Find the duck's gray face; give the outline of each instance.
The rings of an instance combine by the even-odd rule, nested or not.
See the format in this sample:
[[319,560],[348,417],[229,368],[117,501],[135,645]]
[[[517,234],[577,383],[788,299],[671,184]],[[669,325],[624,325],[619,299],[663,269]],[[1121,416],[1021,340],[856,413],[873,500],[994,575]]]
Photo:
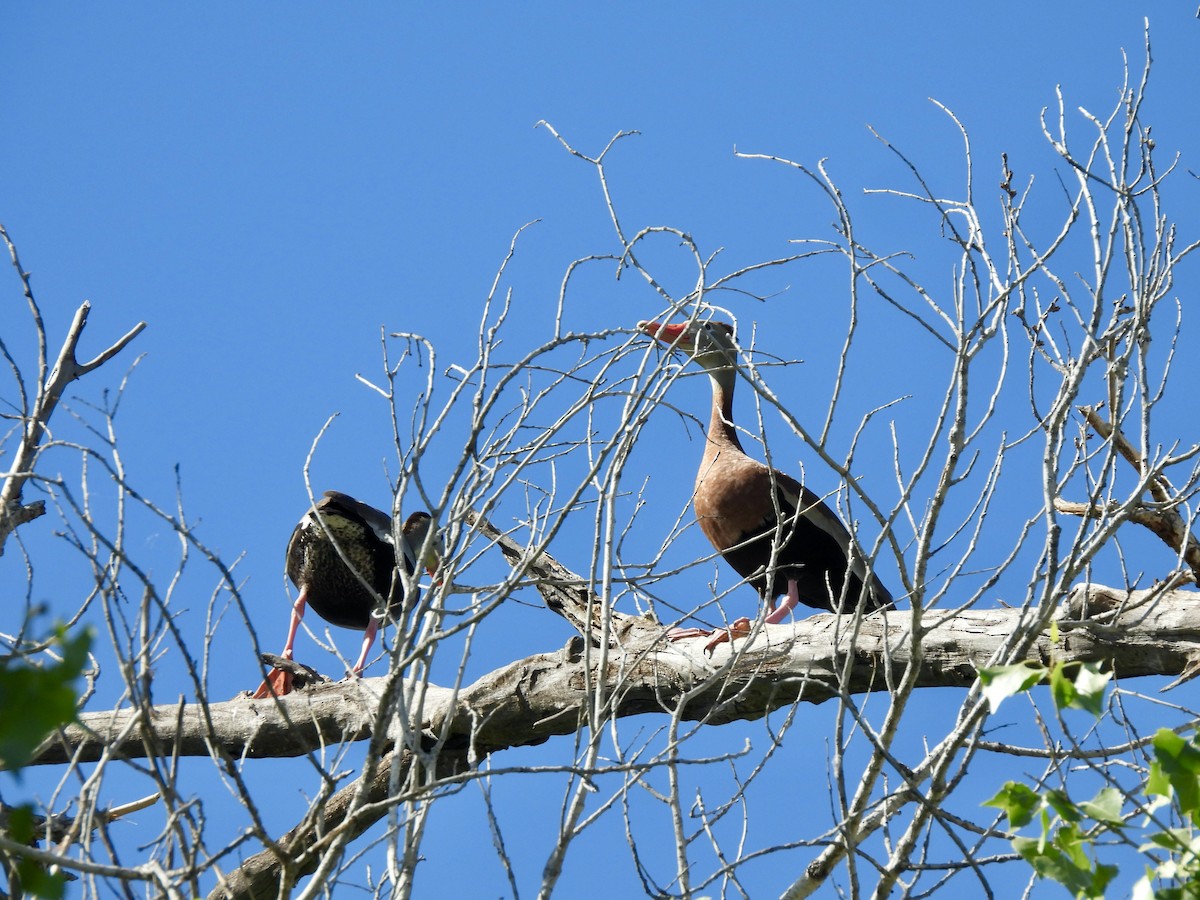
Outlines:
[[702,367],[711,372],[730,368],[736,364],[737,352],[733,340],[734,329],[730,324],[717,321],[693,322],[665,325],[650,321],[638,322],[638,330],[670,346],[685,352]]

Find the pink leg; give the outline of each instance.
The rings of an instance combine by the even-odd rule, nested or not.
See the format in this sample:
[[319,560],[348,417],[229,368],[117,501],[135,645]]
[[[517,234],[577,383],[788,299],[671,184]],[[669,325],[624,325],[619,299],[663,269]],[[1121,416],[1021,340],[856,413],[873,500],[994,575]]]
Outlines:
[[367,657],[376,637],[379,626],[379,620],[372,615],[365,633],[360,654],[352,670],[353,676],[360,676],[365,666]]
[[302,589],[294,604],[286,643],[281,655],[287,659],[293,659],[294,642],[301,622],[305,612],[307,591]]
[[[799,601],[797,582],[793,579],[789,579],[788,586],[788,593],[787,597],[778,607],[773,609],[766,618],[767,624],[778,624],[795,608]],[[775,603],[772,599],[771,604]]]

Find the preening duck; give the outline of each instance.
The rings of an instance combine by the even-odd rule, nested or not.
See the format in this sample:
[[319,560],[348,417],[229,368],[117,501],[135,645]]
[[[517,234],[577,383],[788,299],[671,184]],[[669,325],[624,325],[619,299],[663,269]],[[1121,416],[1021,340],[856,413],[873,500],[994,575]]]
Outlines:
[[[360,654],[351,672],[360,676],[384,615],[397,621],[405,608],[404,583],[396,564],[399,558],[410,575],[416,571],[416,554],[425,551],[421,563],[432,573],[438,566],[441,549],[438,539],[426,540],[433,522],[427,512],[415,512],[408,517],[402,529],[402,545],[398,554],[393,542],[391,516],[341,492],[329,491],[302,517],[292,533],[287,549],[286,572],[300,593],[293,606],[287,640],[281,656],[292,660],[296,635],[307,605],[331,625],[365,631]],[[291,692],[292,673],[275,668],[252,696],[259,699]]]
[[[726,561],[758,591],[768,608],[767,623],[778,624],[799,604],[836,612],[869,611],[891,606],[894,599],[875,574],[869,572],[845,525],[817,495],[789,476],[745,455],[732,419],[734,390],[737,376],[737,348],[733,341],[733,327],[723,322],[696,322],[669,325],[643,321],[637,326],[643,333],[686,353],[709,373],[712,390],[712,407],[705,445],[695,484],[693,507],[700,529]],[[730,629],[716,632],[706,649],[750,631],[750,619],[739,618]],[[699,629],[677,629],[669,635],[673,639],[712,634]]]

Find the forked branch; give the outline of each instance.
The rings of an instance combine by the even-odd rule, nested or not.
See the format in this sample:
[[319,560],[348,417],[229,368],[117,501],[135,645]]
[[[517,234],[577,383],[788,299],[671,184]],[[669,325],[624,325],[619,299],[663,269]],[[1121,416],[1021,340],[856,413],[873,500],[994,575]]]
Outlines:
[[1139,502],[1132,506],[1115,502],[1104,504],[1077,502],[1056,498],[1055,507],[1060,513],[1096,519],[1122,514],[1130,521],[1149,529],[1182,558],[1191,571],[1193,580],[1200,583],[1200,543],[1191,532],[1188,523],[1177,510],[1182,498],[1163,474],[1151,472],[1147,463],[1135,446],[1094,408],[1085,406],[1079,409],[1086,421],[1101,438],[1111,442],[1116,452],[1132,466],[1140,478],[1144,478],[1153,506]]
[[[45,514],[44,502],[23,503],[22,496],[25,483],[33,476],[36,459],[51,418],[64,392],[69,385],[109,361],[136,337],[147,325],[144,321],[138,323],[114,343],[87,362],[79,362],[76,352],[91,310],[90,301],[84,301],[77,310],[53,367],[47,377],[46,370],[46,336],[44,322],[31,288],[29,274],[23,270],[16,248],[5,229],[0,225],[0,231],[23,286],[24,295],[32,313],[40,350],[37,392],[31,409],[26,399],[20,412],[23,419],[20,441],[11,466],[0,489],[0,555],[3,555],[8,536],[18,527]],[[20,382],[23,401],[26,393],[19,372],[14,372]]]

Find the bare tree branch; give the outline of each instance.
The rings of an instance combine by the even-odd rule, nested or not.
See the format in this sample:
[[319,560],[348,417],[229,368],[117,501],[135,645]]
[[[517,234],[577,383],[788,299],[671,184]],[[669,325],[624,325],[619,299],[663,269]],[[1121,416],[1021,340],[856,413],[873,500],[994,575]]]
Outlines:
[[[445,734],[448,745],[469,746],[480,756],[576,732],[595,683],[613,698],[612,717],[672,712],[686,702],[680,718],[714,724],[759,717],[796,702],[821,703],[839,696],[888,689],[884,671],[918,664],[917,688],[974,686],[978,668],[996,663],[997,648],[1021,621],[1021,610],[998,608],[947,615],[928,627],[920,661],[911,660],[905,616],[879,613],[862,618],[857,634],[849,627],[854,617],[820,613],[794,625],[765,626],[759,636],[706,657],[702,640],[665,644],[661,626],[644,618],[623,616],[605,669],[585,667],[578,638],[562,650],[521,659],[490,673],[459,691],[411,682],[425,692],[424,718],[408,727],[432,735]],[[138,711],[86,713],[40,750],[32,765],[95,761],[107,756],[141,758],[151,755],[206,756],[218,751],[234,758],[297,756],[334,743],[369,739],[387,677],[313,686],[273,702],[239,698],[225,702],[156,706],[146,722]],[[1123,678],[1184,673],[1200,645],[1200,599],[1194,591],[1124,591],[1086,584],[1077,588],[1057,620],[1062,637],[1056,646],[1043,634],[1026,657],[1040,662],[1102,660]],[[566,571],[542,555],[543,570]]]
[[[1149,529],[1182,558],[1192,571],[1192,580],[1200,583],[1200,543],[1191,532],[1188,524],[1178,512],[1181,497],[1158,470],[1151,471],[1141,454],[1120,431],[1116,429],[1093,407],[1081,407],[1081,411],[1089,425],[1106,441],[1111,441],[1118,453],[1133,467],[1155,503],[1153,507],[1138,504],[1129,508],[1126,514],[1130,520]],[[1055,500],[1056,509],[1067,514],[1101,519],[1121,511],[1125,504],[1113,503],[1104,508],[1091,503],[1076,503],[1059,498]],[[1200,452],[1200,448],[1192,448],[1189,452],[1172,458],[1169,462],[1173,463],[1181,461]]]
[[0,224],[0,235],[5,241],[13,265],[22,283],[26,299],[32,313],[41,351],[38,386],[32,408],[22,409],[24,418],[21,438],[0,492],[0,555],[3,555],[8,536],[15,528],[45,513],[43,500],[26,505],[21,502],[24,485],[33,474],[37,455],[50,420],[65,390],[70,384],[109,361],[136,337],[147,325],[141,321],[114,343],[86,363],[77,361],[77,349],[91,310],[91,303],[85,300],[77,310],[49,376],[45,375],[46,333],[40,310],[32,292],[28,273],[22,268],[16,248],[5,229]]

